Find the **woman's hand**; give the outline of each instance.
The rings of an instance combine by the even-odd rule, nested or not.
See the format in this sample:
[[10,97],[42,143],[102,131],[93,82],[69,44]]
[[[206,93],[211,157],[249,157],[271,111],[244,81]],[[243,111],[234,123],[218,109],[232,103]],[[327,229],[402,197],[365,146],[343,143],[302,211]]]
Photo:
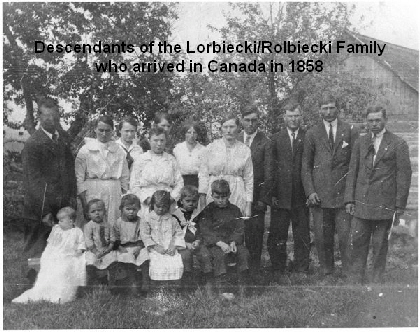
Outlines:
[[244,217],[249,218],[251,217],[251,204],[253,203],[249,202],[246,202]]

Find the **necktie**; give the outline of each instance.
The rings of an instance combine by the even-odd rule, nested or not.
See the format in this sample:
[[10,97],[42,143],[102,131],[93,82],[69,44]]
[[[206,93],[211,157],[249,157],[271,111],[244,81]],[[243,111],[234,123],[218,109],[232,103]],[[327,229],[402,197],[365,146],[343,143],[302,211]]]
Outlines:
[[52,139],[54,143],[57,143],[58,141],[58,134],[57,133],[53,133],[52,135]]
[[131,156],[130,152],[124,147],[122,146],[123,148],[126,152],[126,159],[128,164],[128,168],[131,169],[131,165],[133,164],[134,160]]
[[332,149],[334,145],[334,141],[333,132],[332,124],[330,123],[329,135],[328,140],[329,138],[329,142],[331,149]]
[[291,134],[292,138],[292,143],[291,141],[292,145],[292,153],[294,153],[295,145],[295,132],[294,130]]
[[376,147],[376,141],[377,137],[375,133],[372,140],[373,148],[373,156],[372,165],[373,167],[376,157],[376,152],[377,154]]
[[249,147],[250,146],[251,136],[250,135],[246,135],[246,137],[245,144]]
[[373,168],[374,162],[374,157],[376,153],[375,150],[375,145],[374,147],[375,142],[375,138],[376,137],[372,138],[372,139],[368,148],[368,152],[367,156],[368,160],[368,165]]

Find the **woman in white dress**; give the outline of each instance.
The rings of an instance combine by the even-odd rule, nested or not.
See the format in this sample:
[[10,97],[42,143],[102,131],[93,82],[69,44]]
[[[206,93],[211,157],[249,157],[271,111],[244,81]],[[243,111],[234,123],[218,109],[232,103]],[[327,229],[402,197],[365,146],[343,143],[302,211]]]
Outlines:
[[129,181],[129,172],[126,154],[119,144],[112,140],[112,134],[114,126],[112,118],[108,116],[100,116],[97,121],[95,131],[96,135],[96,139],[86,138],[86,144],[80,149],[75,161],[75,168],[77,183],[77,191],[82,203],[83,208],[91,199],[100,199],[105,202],[106,214],[106,220],[111,224],[117,220],[120,216],[119,206],[121,201],[121,196],[127,192]]
[[16,303],[24,303],[32,301],[48,301],[58,303],[62,303],[70,301],[74,299],[79,286],[84,286],[86,281],[85,258],[83,252],[85,249],[85,244],[82,230],[79,228],[74,228],[74,224],[76,216],[75,210],[69,207],[65,207],[60,210],[57,215],[59,221],[58,225],[54,226],[48,238],[46,247],[40,259],[40,271],[37,277],[34,287],[28,290],[12,301]]
[[171,209],[171,213],[175,208],[175,202],[180,198],[180,191],[184,184],[179,168],[178,164],[175,157],[165,152],[166,139],[167,134],[161,127],[151,128],[150,135],[150,140],[151,150],[142,154],[134,161],[130,179],[130,191],[134,194],[138,196],[142,204],[142,208],[139,214],[145,216],[149,211],[150,200],[155,191],[160,190],[165,190],[170,193],[172,202]]
[[211,184],[217,179],[225,179],[229,183],[231,194],[229,201],[239,207],[244,217],[251,217],[251,205],[253,198],[253,168],[250,149],[243,143],[236,139],[239,126],[239,119],[233,115],[228,115],[222,121],[221,131],[223,137],[214,141],[208,145],[203,155],[203,160],[201,164],[199,175],[199,191],[201,204],[207,204],[212,201],[211,192]]
[[197,141],[199,129],[198,125],[194,122],[188,122],[183,125],[182,131],[185,141],[177,144],[174,149],[173,153],[177,161],[180,168],[180,171],[184,180],[184,185],[191,185],[197,187],[199,186],[198,175],[202,159],[202,155],[205,149],[206,148]]

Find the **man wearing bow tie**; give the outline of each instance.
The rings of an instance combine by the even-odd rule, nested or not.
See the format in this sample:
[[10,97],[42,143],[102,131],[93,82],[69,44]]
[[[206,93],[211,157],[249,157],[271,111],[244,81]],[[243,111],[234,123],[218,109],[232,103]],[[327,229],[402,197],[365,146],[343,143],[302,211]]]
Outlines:
[[369,131],[366,135],[357,140],[352,153],[349,173],[347,180],[345,195],[346,209],[349,214],[353,215],[352,228],[352,250],[351,257],[353,278],[355,282],[362,282],[365,276],[365,270],[369,248],[369,244],[372,238],[373,254],[373,283],[380,283],[385,269],[388,246],[388,233],[393,221],[398,222],[399,216],[403,214],[407,203],[411,178],[411,169],[408,146],[406,142],[386,129],[387,118],[386,111],[382,106],[367,108],[367,124]]
[[267,245],[272,265],[273,281],[281,283],[283,278],[286,267],[287,255],[286,247],[290,222],[292,223],[293,236],[294,242],[294,272],[305,278],[309,269],[310,236],[309,231],[309,212],[306,206],[306,198],[301,178],[301,173],[302,157],[305,133],[304,129],[300,127],[302,117],[300,105],[295,102],[289,101],[284,108],[285,112],[284,119],[286,127],[272,137],[274,162],[275,188],[273,191],[273,200],[270,227],[270,231]]
[[254,184],[252,210],[251,212],[252,218],[245,221],[245,244],[250,253],[250,266],[251,274],[254,278],[254,281],[259,282],[259,273],[263,243],[265,213],[267,205],[271,204],[271,190],[273,179],[271,142],[264,133],[258,130],[259,122],[259,111],[255,106],[251,106],[242,113],[242,124],[245,131],[238,133],[238,140],[245,143],[251,150],[251,154],[254,172]]
[[25,242],[24,255],[30,257],[39,257],[45,248],[47,238],[56,219],[56,214],[61,207],[71,206],[75,208],[76,184],[74,165],[74,159],[70,149],[69,138],[59,125],[59,117],[58,106],[55,100],[46,97],[38,102],[39,127],[26,142],[22,154],[25,193],[24,202],[24,238]]
[[338,234],[340,253],[344,275],[349,271],[349,243],[350,219],[345,210],[344,201],[344,194],[352,147],[358,135],[357,130],[353,129],[347,123],[337,119],[338,111],[336,99],[330,95],[325,95],[320,102],[320,113],[323,121],[309,130],[305,137],[302,165],[302,179],[304,187],[313,216],[314,224],[315,242],[322,273],[326,277],[324,282],[328,283],[332,281],[332,275],[334,271],[334,235],[336,229]]

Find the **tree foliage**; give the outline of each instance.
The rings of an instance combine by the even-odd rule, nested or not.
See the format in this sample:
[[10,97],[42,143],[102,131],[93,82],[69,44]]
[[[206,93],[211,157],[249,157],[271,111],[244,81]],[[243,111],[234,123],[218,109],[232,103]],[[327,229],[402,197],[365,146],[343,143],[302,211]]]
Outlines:
[[[159,54],[143,53],[139,51],[130,55],[119,53],[34,53],[34,42],[38,40],[46,43],[57,44],[94,43],[100,41],[104,43],[130,43],[137,45],[154,40],[167,40],[171,33],[171,24],[176,18],[174,5],[167,3],[66,3],[4,3],[3,10],[4,58],[4,100],[26,107],[25,128],[31,133],[35,130],[36,117],[34,106],[38,98],[49,95],[72,104],[73,110],[65,114],[71,121],[69,132],[73,138],[78,133],[91,115],[100,112],[113,114],[119,117],[125,114],[132,114],[147,123],[156,111],[167,109],[169,102],[169,91],[171,87],[171,76],[167,73],[98,73],[94,65],[95,62],[152,61],[161,59]],[[3,119],[7,124],[9,110],[4,108]]]

